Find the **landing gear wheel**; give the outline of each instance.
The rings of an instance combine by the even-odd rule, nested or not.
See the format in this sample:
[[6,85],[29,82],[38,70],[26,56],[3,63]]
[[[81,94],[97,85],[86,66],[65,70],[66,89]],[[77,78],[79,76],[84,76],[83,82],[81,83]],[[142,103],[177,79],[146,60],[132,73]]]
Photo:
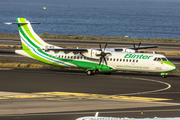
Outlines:
[[106,75],[111,75],[111,72],[105,72],[107,73],[103,73]]
[[165,78],[166,78],[166,75],[163,75],[160,77]]
[[87,73],[87,75],[94,75],[94,74],[93,70],[89,70],[85,73]]

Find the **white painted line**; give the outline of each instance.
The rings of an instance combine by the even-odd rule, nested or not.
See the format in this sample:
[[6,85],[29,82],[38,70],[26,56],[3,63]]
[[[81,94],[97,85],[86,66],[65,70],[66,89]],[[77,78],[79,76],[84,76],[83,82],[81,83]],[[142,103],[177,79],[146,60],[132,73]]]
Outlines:
[[162,89],[155,90],[142,92],[133,93],[121,94],[116,94],[119,95],[133,95],[146,94],[158,92],[167,90],[171,88],[171,85],[168,83],[156,80],[149,79],[139,78],[123,77],[121,78],[135,79],[139,80],[148,81],[159,83],[167,85],[167,87]]

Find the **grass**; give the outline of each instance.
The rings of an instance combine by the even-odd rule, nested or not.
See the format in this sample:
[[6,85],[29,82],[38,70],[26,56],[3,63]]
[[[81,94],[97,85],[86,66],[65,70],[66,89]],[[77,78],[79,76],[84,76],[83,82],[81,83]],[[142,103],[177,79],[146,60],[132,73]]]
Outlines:
[[[86,40],[99,40],[114,41],[131,41],[131,42],[133,41],[138,42],[142,41],[143,42],[149,42],[164,43],[178,43],[176,44],[180,43],[180,39],[174,39],[158,38],[145,39],[141,38],[135,38],[119,37],[108,37],[92,36],[76,35],[63,35],[55,34],[57,35],[47,33],[44,33],[39,35],[41,38],[45,38],[60,39],[71,39]],[[0,37],[9,38],[19,38],[19,34],[8,34],[0,33]]]
[[15,63],[17,62],[13,63],[10,63],[0,62],[0,67],[11,67],[26,68],[32,68],[47,69],[59,69],[74,70],[83,70],[79,68],[70,68],[60,67],[56,67],[49,65],[44,65],[36,64],[22,63]]
[[22,49],[22,45],[0,45],[0,48],[3,49]]

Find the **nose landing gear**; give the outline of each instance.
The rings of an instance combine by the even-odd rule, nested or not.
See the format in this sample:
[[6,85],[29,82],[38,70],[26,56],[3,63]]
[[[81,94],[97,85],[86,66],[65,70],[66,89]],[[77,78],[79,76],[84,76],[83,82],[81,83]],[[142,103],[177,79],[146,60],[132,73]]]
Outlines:
[[166,78],[168,74],[169,73],[162,73],[160,74],[162,78]]

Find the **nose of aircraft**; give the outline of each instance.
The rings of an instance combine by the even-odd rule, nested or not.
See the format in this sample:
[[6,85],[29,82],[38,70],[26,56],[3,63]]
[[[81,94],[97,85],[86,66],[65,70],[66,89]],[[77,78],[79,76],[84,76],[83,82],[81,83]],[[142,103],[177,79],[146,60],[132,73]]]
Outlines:
[[176,66],[172,63],[169,61],[165,64],[169,64],[168,65],[167,67],[169,71],[172,71],[176,69]]

